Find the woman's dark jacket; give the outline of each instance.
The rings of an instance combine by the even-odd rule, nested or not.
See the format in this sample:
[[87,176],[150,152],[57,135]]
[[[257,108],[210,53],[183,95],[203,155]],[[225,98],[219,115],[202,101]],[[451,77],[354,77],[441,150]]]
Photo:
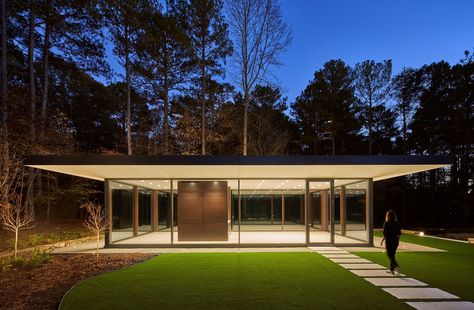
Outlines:
[[398,221],[394,220],[392,220],[384,222],[383,229],[383,233],[385,240],[387,246],[398,246],[399,241],[399,237],[401,234],[401,227]]

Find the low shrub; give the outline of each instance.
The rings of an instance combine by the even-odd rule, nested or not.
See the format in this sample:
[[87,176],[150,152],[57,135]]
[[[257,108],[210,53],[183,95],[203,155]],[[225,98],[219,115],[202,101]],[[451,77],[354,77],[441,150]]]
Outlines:
[[16,258],[12,257],[10,260],[10,263],[11,267],[16,268],[18,268],[23,267],[28,265],[28,260],[22,257],[18,257]]
[[11,257],[7,257],[0,260],[0,271],[5,271],[11,268],[34,268],[39,267],[52,259],[51,253],[45,250],[35,249],[31,252],[30,258],[23,256],[18,256],[17,258]]
[[0,272],[8,270],[10,267],[11,266],[10,259],[0,259]]
[[[20,249],[39,246],[41,245],[50,244],[63,241],[77,239],[91,235],[86,231],[61,231],[63,232],[39,233],[34,233],[29,235],[25,238],[20,238],[18,241],[18,245]],[[14,240],[11,240],[11,245],[13,248]]]
[[51,260],[51,253],[47,251],[43,251],[38,249],[34,249],[31,254],[31,257],[28,262],[28,265],[32,267],[38,267]]

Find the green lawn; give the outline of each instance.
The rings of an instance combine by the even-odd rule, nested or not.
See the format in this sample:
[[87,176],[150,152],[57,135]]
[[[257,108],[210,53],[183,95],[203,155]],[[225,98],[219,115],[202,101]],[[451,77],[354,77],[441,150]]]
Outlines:
[[[397,253],[397,260],[401,267],[404,274],[424,282],[431,286],[440,288],[459,296],[463,299],[467,300],[474,301],[474,244],[469,244],[412,235],[402,235],[401,240],[407,242],[428,246],[448,251],[446,252],[403,252]],[[388,260],[385,253],[361,252],[355,254],[386,266],[388,265]]]
[[306,253],[218,253],[165,254],[129,268],[104,274],[81,283],[64,296],[60,309],[252,309],[409,309],[407,305],[318,254]]

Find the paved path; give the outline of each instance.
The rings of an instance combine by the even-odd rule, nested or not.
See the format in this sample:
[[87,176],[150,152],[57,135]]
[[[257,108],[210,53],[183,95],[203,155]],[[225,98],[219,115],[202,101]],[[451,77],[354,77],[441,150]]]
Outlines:
[[437,310],[458,309],[462,310],[467,309],[474,310],[474,303],[467,301],[463,301],[457,296],[449,293],[440,289],[431,287],[427,284],[412,278],[407,277],[403,274],[395,275],[388,273],[386,267],[379,265],[350,253],[342,249],[334,247],[308,247],[313,251],[318,253],[337,264],[353,273],[397,298],[402,300],[415,309],[424,310]]

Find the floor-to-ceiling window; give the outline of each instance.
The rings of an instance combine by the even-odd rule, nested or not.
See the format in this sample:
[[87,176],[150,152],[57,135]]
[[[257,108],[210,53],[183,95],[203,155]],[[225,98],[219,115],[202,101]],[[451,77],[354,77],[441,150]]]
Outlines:
[[170,222],[171,207],[170,200],[171,193],[169,180],[117,180],[115,181],[110,181],[111,198],[113,221],[111,239],[112,243],[121,244],[129,244],[133,245],[144,244],[171,245]]
[[145,244],[167,245],[218,244],[293,244],[298,245],[307,244],[365,244],[369,239],[368,205],[369,193],[369,181],[360,179],[320,180],[284,179],[253,179],[227,180],[223,179],[203,180],[136,180],[114,180],[109,183],[113,219],[111,239],[111,243],[136,245]]
[[331,201],[331,182],[328,180],[323,180],[321,181],[312,181],[308,182],[308,191],[309,195],[308,200],[308,215],[309,219],[308,223],[309,235],[309,243],[315,244],[322,243],[331,243],[331,237],[330,213]]
[[112,232],[111,241],[113,242],[133,237],[133,217],[132,213],[133,209],[133,186],[126,184],[115,182],[111,182],[110,185],[111,194],[112,214]]
[[152,230],[151,224],[152,216],[152,191],[148,189],[142,188],[137,188],[138,192],[138,233],[139,235],[151,232]]
[[368,224],[367,220],[368,192],[368,180],[346,179],[339,179],[334,182],[335,204],[335,244],[368,243]]
[[[254,244],[258,243],[265,244],[303,244],[306,242],[305,235],[305,180],[267,179],[257,179],[251,180],[243,178],[240,182],[240,210],[241,214],[240,237],[241,244]],[[238,200],[234,199],[234,213],[238,213]]]

